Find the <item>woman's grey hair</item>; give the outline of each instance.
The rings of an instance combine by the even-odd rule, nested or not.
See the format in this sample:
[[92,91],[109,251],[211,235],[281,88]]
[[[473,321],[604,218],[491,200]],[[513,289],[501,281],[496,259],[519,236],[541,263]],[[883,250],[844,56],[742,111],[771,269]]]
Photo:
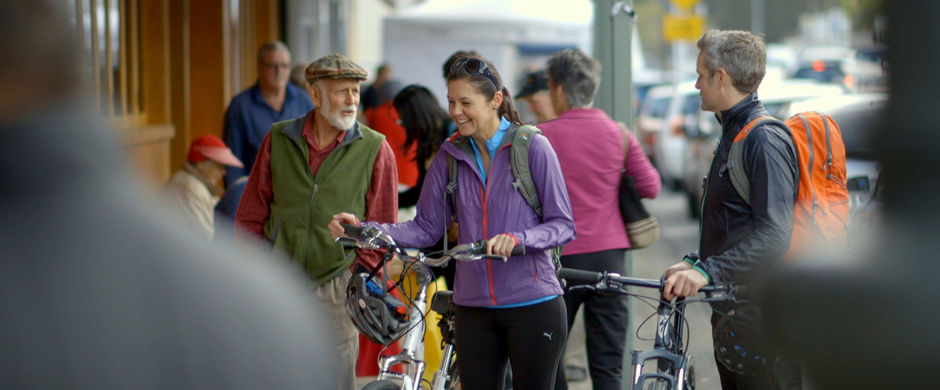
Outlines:
[[289,54],[290,52],[287,46],[283,42],[279,41],[270,41],[265,43],[258,49],[257,56],[257,60],[259,63],[264,61],[264,58],[267,53],[278,50],[283,50]]
[[750,94],[756,92],[765,74],[766,64],[765,44],[761,37],[747,31],[721,30],[709,30],[697,42],[698,49],[705,54],[705,65],[710,75],[720,68],[724,68],[731,78],[733,86],[739,91]]
[[547,72],[550,78],[557,85],[561,85],[571,107],[589,107],[593,105],[593,101],[600,82],[601,66],[599,61],[576,49],[567,49],[554,53],[548,61]]

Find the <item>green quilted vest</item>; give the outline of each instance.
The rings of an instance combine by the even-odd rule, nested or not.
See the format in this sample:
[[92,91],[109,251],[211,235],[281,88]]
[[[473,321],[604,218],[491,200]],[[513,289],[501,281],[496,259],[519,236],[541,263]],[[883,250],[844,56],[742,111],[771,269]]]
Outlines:
[[301,264],[318,285],[324,283],[352,264],[355,258],[355,250],[344,250],[341,244],[333,240],[327,227],[333,215],[339,212],[351,212],[362,220],[366,210],[365,199],[370,185],[375,158],[385,137],[364,125],[358,124],[346,132],[344,138],[322,163],[315,178],[310,169],[307,143],[302,134],[305,117],[276,123],[271,128],[271,158],[270,163],[273,186],[273,196],[270,206],[270,216],[264,227],[265,236],[274,243],[275,248],[290,256],[293,260]]

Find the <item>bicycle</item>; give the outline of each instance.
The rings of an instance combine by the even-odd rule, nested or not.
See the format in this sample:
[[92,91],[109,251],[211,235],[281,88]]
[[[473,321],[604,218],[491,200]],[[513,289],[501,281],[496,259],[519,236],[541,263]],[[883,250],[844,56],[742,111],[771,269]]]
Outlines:
[[[426,362],[423,362],[425,325],[427,313],[427,291],[434,278],[428,267],[444,267],[450,260],[463,261],[475,261],[485,259],[507,261],[507,257],[485,254],[486,246],[485,240],[459,245],[445,252],[430,253],[440,257],[431,257],[419,250],[410,253],[387,234],[373,227],[364,227],[342,224],[347,236],[336,239],[366,249],[386,249],[378,270],[396,257],[406,264],[402,276],[413,267],[417,277],[418,291],[410,300],[410,307],[404,317],[404,332],[380,343],[387,345],[396,340],[402,338],[401,352],[396,355],[382,357],[379,362],[379,373],[377,379],[364,386],[361,390],[420,390]],[[443,337],[443,353],[439,368],[434,374],[430,386],[430,390],[458,390],[460,381],[456,363],[455,338],[455,316],[452,291],[441,291],[434,293],[430,307],[442,315],[438,323]],[[368,335],[369,329],[363,329],[355,320],[359,314],[350,309],[349,302],[359,280],[354,276],[347,290],[347,310],[361,332]],[[398,306],[386,299],[388,290],[369,292],[381,298],[389,309],[399,311]],[[525,248],[518,245],[512,252],[512,256],[524,254]],[[405,372],[394,372],[391,367],[402,365]],[[372,272],[365,279],[366,284],[375,277],[376,272]],[[366,303],[358,302],[361,308]]]
[[[695,390],[693,356],[687,353],[687,345],[683,336],[683,326],[687,321],[684,314],[686,304],[697,302],[736,301],[735,295],[743,289],[732,284],[726,285],[710,285],[702,287],[699,291],[707,296],[703,299],[689,300],[679,297],[670,302],[662,298],[664,279],[659,280],[625,277],[615,273],[596,272],[567,268],[558,268],[557,277],[573,282],[587,283],[568,286],[568,290],[588,290],[600,293],[618,294],[647,299],[657,299],[651,297],[635,294],[627,290],[630,286],[660,290],[659,304],[656,311],[657,325],[653,350],[647,351],[632,350],[632,363],[633,369],[632,390],[664,390],[668,389],[681,390]],[[644,373],[647,362],[656,362],[656,372]]]

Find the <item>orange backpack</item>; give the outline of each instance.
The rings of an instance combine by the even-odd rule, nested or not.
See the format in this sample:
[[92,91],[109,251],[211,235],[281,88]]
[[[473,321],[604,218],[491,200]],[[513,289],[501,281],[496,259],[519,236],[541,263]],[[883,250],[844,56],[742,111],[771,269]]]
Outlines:
[[843,249],[847,247],[847,227],[849,212],[849,196],[846,184],[846,153],[840,128],[830,116],[816,112],[804,112],[791,117],[784,122],[769,116],[760,117],[747,124],[733,140],[728,163],[732,183],[741,197],[749,204],[749,180],[743,164],[743,141],[755,126],[770,123],[789,128],[797,152],[799,175],[798,188],[793,215],[793,224],[790,246],[783,258],[788,261],[817,249]]

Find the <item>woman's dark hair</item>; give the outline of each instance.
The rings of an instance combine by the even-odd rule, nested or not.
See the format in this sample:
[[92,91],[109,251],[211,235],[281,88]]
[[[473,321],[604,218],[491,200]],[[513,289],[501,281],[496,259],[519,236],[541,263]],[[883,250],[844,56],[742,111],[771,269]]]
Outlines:
[[[462,80],[467,79],[477,92],[482,94],[490,101],[498,90],[502,92],[503,96],[503,101],[501,105],[498,109],[498,114],[513,123],[519,125],[523,124],[519,115],[515,109],[508,88],[503,85],[502,80],[498,72],[491,62],[482,56],[465,56],[456,60],[452,65],[447,81]],[[483,67],[476,61],[482,61]]]
[[435,153],[444,141],[447,135],[451,120],[448,114],[440,107],[437,99],[430,90],[421,85],[413,84],[405,87],[393,98],[393,104],[400,117],[402,127],[406,130],[406,140],[403,146],[405,150],[413,145],[417,143],[415,161],[422,164]]

